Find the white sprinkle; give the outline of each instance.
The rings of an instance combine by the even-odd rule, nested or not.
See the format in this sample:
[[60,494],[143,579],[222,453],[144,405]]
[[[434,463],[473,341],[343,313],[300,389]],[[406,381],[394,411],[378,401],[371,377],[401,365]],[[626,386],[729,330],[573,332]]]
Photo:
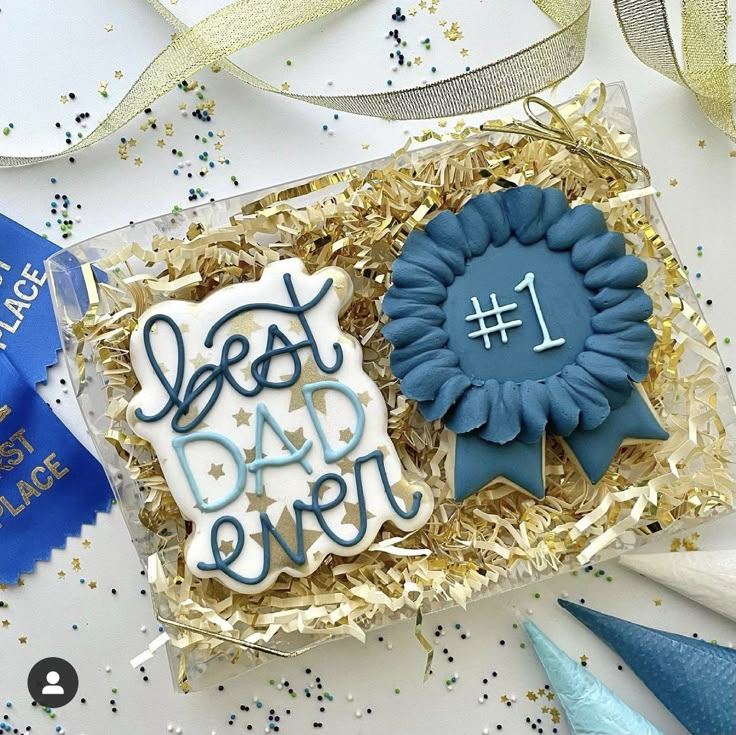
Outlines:
[[173,732],[173,728],[174,729],[172,724],[168,724],[167,729],[168,732]]
[[398,67],[399,66],[395,65],[391,67],[392,72],[398,72]]
[[362,716],[362,712],[359,708],[355,713],[356,718],[361,718]]
[[181,727],[177,727],[175,730],[175,733],[178,735],[180,735],[182,733],[182,729]]
[[484,727],[482,731],[482,735],[489,735],[489,729],[488,727]]
[[567,591],[563,591],[562,593],[562,597],[566,599],[569,597],[569,593]]
[[530,608],[528,608],[526,612],[527,615],[533,615],[533,610]]
[[516,696],[514,695],[513,694],[510,698],[510,699],[512,702],[516,702]]
[[111,672],[111,668],[110,666],[106,666],[105,669],[106,672],[109,673]]
[[142,627],[141,625],[141,631],[142,633],[146,633],[147,632],[147,628],[144,624]]
[[388,643],[387,645],[387,649],[390,650],[394,649],[393,648],[393,644],[392,643]]
[[450,691],[452,691],[453,690],[453,686],[450,684],[447,685],[447,690]]
[[283,684],[280,683],[276,685],[277,690],[282,690],[283,688]]
[[482,704],[486,701],[483,696],[479,696],[478,701]]
[[354,698],[352,693],[348,693],[347,698],[348,701],[353,701]]

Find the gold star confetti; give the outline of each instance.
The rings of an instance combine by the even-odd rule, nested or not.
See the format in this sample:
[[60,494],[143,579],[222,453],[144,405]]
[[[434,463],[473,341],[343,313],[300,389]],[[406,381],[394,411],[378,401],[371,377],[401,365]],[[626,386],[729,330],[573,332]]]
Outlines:
[[178,106],[179,110],[186,110],[187,105],[186,103],[182,101],[183,102],[179,102]]
[[706,142],[705,139],[700,139],[698,142],[698,146],[702,149],[706,146]]
[[422,9],[426,9],[427,5],[425,0],[419,0],[418,5],[418,7]]
[[207,359],[199,352],[189,361],[195,369],[197,369],[208,363],[207,362]]
[[364,150],[368,150],[370,146],[370,144],[366,142],[362,143],[361,144],[361,148]]
[[505,703],[510,700],[508,700],[508,696],[504,694],[505,695],[501,695],[500,699],[501,703]]
[[539,688],[537,691],[537,695],[540,696],[546,695],[545,694],[545,689],[543,688]]
[[736,158],[736,149],[729,151],[729,157]]
[[550,709],[550,716],[552,720],[553,724],[559,724],[560,720],[560,714],[558,709],[554,707]]
[[288,91],[290,90],[290,86],[288,82],[283,82],[281,85],[281,89],[284,91]]
[[408,14],[411,16],[415,16],[417,12],[416,8],[413,7],[408,10]]
[[238,412],[232,415],[233,418],[236,422],[236,426],[239,427],[242,425],[250,425],[249,422],[252,415],[251,413],[247,412],[241,407]]
[[81,563],[79,558],[75,557],[74,557],[71,562],[73,570],[78,571],[81,569]]
[[669,184],[671,187],[675,187],[679,184],[678,179],[673,177],[669,180]]
[[534,692],[529,690],[526,694],[527,699],[531,701],[535,701],[538,699],[538,695]]
[[225,556],[229,555],[233,552],[234,548],[233,541],[228,540],[224,540],[219,543],[218,547],[220,552]]
[[341,442],[348,443],[352,439],[353,435],[353,431],[349,428],[345,428],[339,431],[339,437]]
[[420,66],[423,62],[422,63],[422,58],[419,56],[418,56],[414,58],[412,63],[413,63],[414,66]]
[[134,147],[137,145],[137,141],[136,139],[131,137],[132,138],[128,138],[126,142],[130,147]]
[[8,584],[0,583],[0,590],[7,590],[7,585]]
[[163,139],[159,139],[156,141],[156,145],[160,148],[165,146],[165,142]]
[[428,8],[428,13],[431,14],[435,14],[437,11],[437,9],[435,5],[433,5]]
[[670,551],[673,552],[677,552],[682,546],[682,540],[678,537],[676,537],[672,539],[670,546]]
[[552,701],[554,698],[554,693],[550,691],[547,691],[545,697],[546,695],[547,700]]
[[[297,546],[296,529],[296,524],[293,517],[286,507],[284,507],[275,528],[289,548],[295,551]],[[280,545],[272,536],[270,540],[271,568],[295,567],[297,566]],[[303,549],[307,551],[323,535],[319,532],[302,529]],[[262,531],[249,536],[261,546],[263,546]]]
[[[360,527],[360,505],[357,503],[344,502],[345,512],[340,522],[342,525],[351,525],[357,529]],[[370,520],[376,516],[366,509],[366,520]]]
[[209,470],[207,474],[211,475],[216,481],[226,474],[223,469],[223,464],[216,464],[212,463]]
[[172,136],[174,134],[173,123],[169,122],[165,122],[164,125],[165,130],[165,134],[168,136]]
[[468,56],[469,52],[467,48],[462,48],[460,51],[460,56],[464,58]]
[[8,628],[10,625],[10,621],[6,619],[5,619],[1,621],[1,623],[3,628]]
[[655,598],[653,601],[655,606],[659,607],[660,606],[662,605],[662,600],[659,598]]
[[108,84],[107,80],[101,80],[99,83],[98,89],[98,93],[102,95],[103,96],[107,96],[107,90]]
[[683,546],[686,551],[695,551],[699,549],[697,542],[697,540],[701,535],[696,531],[690,535],[683,538]]
[[584,654],[579,657],[581,664],[586,663],[587,663],[588,659],[587,655]]
[[294,318],[289,321],[287,328],[288,331],[294,334],[301,335],[302,333],[302,328],[300,320],[298,318]]
[[458,22],[452,22],[449,28],[445,30],[443,34],[445,38],[453,42],[462,39],[464,34],[460,29]]
[[266,494],[266,488],[264,483],[263,492],[260,496],[255,493],[246,493],[246,497],[248,500],[247,512],[263,512],[267,510],[269,506],[276,502]]
[[438,24],[440,27],[444,27],[447,23],[447,20],[443,18],[438,20]]
[[216,141],[214,144],[214,148],[219,151],[220,150],[222,149],[222,144],[220,141]]
[[414,493],[419,489],[403,478],[391,486],[391,491],[395,497],[403,501],[404,507],[404,511],[407,512],[412,506],[414,502]]
[[357,394],[360,402],[363,406],[367,406],[372,399],[370,395],[369,391],[364,391]]
[[82,546],[86,549],[88,549],[91,545],[92,542],[87,539],[84,539],[82,542]]
[[113,24],[108,24],[104,26],[104,30],[109,33],[110,31],[111,33],[114,29],[114,28]]
[[134,159],[134,165],[138,167],[140,167],[141,166],[143,162],[142,158],[138,157]]
[[59,99],[59,100],[62,104],[66,104],[69,100],[68,96],[66,95],[61,95]]
[[188,323],[184,323],[180,325],[180,330],[182,334],[188,333],[190,329],[190,327]]
[[20,635],[18,638],[20,644],[26,644],[27,642],[27,636],[25,635]]
[[122,70],[116,70],[114,73],[114,77],[119,80],[119,79],[123,78],[124,74],[123,74]]
[[61,570],[57,572],[57,577],[61,579],[63,579],[66,577],[66,573],[62,570]]
[[218,130],[216,134],[218,138],[224,138],[226,134],[224,130]]
[[91,580],[88,584],[89,588],[92,589],[96,589],[97,587],[97,583],[95,580]]
[[255,459],[256,455],[254,446],[253,448],[247,448],[243,450],[244,455],[245,463],[248,464],[252,463]]

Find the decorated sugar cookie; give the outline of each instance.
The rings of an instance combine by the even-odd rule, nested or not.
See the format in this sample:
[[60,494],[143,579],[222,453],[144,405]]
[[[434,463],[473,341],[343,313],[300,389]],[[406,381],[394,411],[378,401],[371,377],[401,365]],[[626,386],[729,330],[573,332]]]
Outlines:
[[186,548],[186,564],[196,577],[215,577],[237,592],[256,593],[270,587],[281,572],[300,577],[312,573],[329,553],[347,557],[367,549],[387,521],[405,532],[421,527],[432,513],[433,497],[425,484],[408,480],[387,431],[387,410],[379,389],[363,370],[361,345],[339,328],[338,316],[351,300],[352,284],[345,270],[332,266],[309,276],[299,258],[291,258],[268,265],[259,281],[236,284],[214,292],[201,302],[169,301],[150,308],[141,317],[130,343],[131,362],[141,387],[128,406],[128,420],[136,433],[153,446],[170,490],[183,515],[194,524]]
[[406,396],[417,401],[420,412],[429,421],[441,419],[453,438],[454,454],[449,478],[458,501],[500,478],[540,498],[544,495],[544,443],[547,430],[557,435],[592,483],[600,480],[623,442],[667,438],[637,383],[646,376],[654,335],[646,320],[652,313],[652,301],[639,286],[647,276],[646,263],[626,252],[623,234],[607,230],[602,214],[590,204],[570,209],[561,190],[525,186],[476,196],[456,214],[443,210],[427,224],[424,232],[412,231],[392,267],[393,284],[383,300],[383,309],[391,319],[382,332],[393,345],[390,365]]

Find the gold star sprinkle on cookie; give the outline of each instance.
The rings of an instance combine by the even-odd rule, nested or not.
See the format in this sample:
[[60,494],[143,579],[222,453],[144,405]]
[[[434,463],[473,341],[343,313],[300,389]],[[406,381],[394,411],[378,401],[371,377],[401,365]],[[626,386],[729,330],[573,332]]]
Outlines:
[[669,180],[669,184],[671,187],[675,187],[679,184],[678,179],[673,177]]
[[223,464],[216,464],[212,463],[209,470],[207,474],[211,476],[216,480],[218,480],[225,475],[223,468]]
[[242,425],[250,425],[249,422],[252,415],[251,413],[247,412],[241,407],[238,412],[232,415],[232,417],[236,422],[236,426],[239,427]]
[[20,644],[27,644],[27,641],[28,639],[26,635],[20,635],[18,638]]
[[111,33],[114,29],[114,25],[109,23],[104,26],[104,30],[109,33],[110,31]]

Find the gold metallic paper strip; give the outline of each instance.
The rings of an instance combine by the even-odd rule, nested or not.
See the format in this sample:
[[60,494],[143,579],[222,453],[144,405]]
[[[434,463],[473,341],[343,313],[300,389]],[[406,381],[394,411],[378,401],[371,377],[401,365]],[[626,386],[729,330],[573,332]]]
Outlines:
[[560,26],[559,30],[535,43],[508,56],[465,73],[418,87],[373,93],[333,96],[286,92],[256,77],[227,59],[231,54],[276,34],[312,21],[353,4],[357,0],[237,0],[188,27],[157,0],[148,1],[177,31],[176,37],[147,67],[125,96],[99,125],[81,141],[59,152],[44,155],[0,156],[0,167],[24,166],[70,155],[112,134],[181,81],[206,66],[216,64],[249,85],[296,100],[344,112],[388,119],[425,119],[458,115],[491,109],[522,98],[557,83],[575,71],[584,57],[591,0],[533,0],[538,7]]
[[727,30],[729,21],[728,0],[682,0],[682,50],[684,70],[678,61],[664,0],[613,0],[621,29],[631,50],[646,65],[690,90],[711,122],[736,142],[736,126],[733,115],[733,106],[736,101],[736,64],[728,63]]

